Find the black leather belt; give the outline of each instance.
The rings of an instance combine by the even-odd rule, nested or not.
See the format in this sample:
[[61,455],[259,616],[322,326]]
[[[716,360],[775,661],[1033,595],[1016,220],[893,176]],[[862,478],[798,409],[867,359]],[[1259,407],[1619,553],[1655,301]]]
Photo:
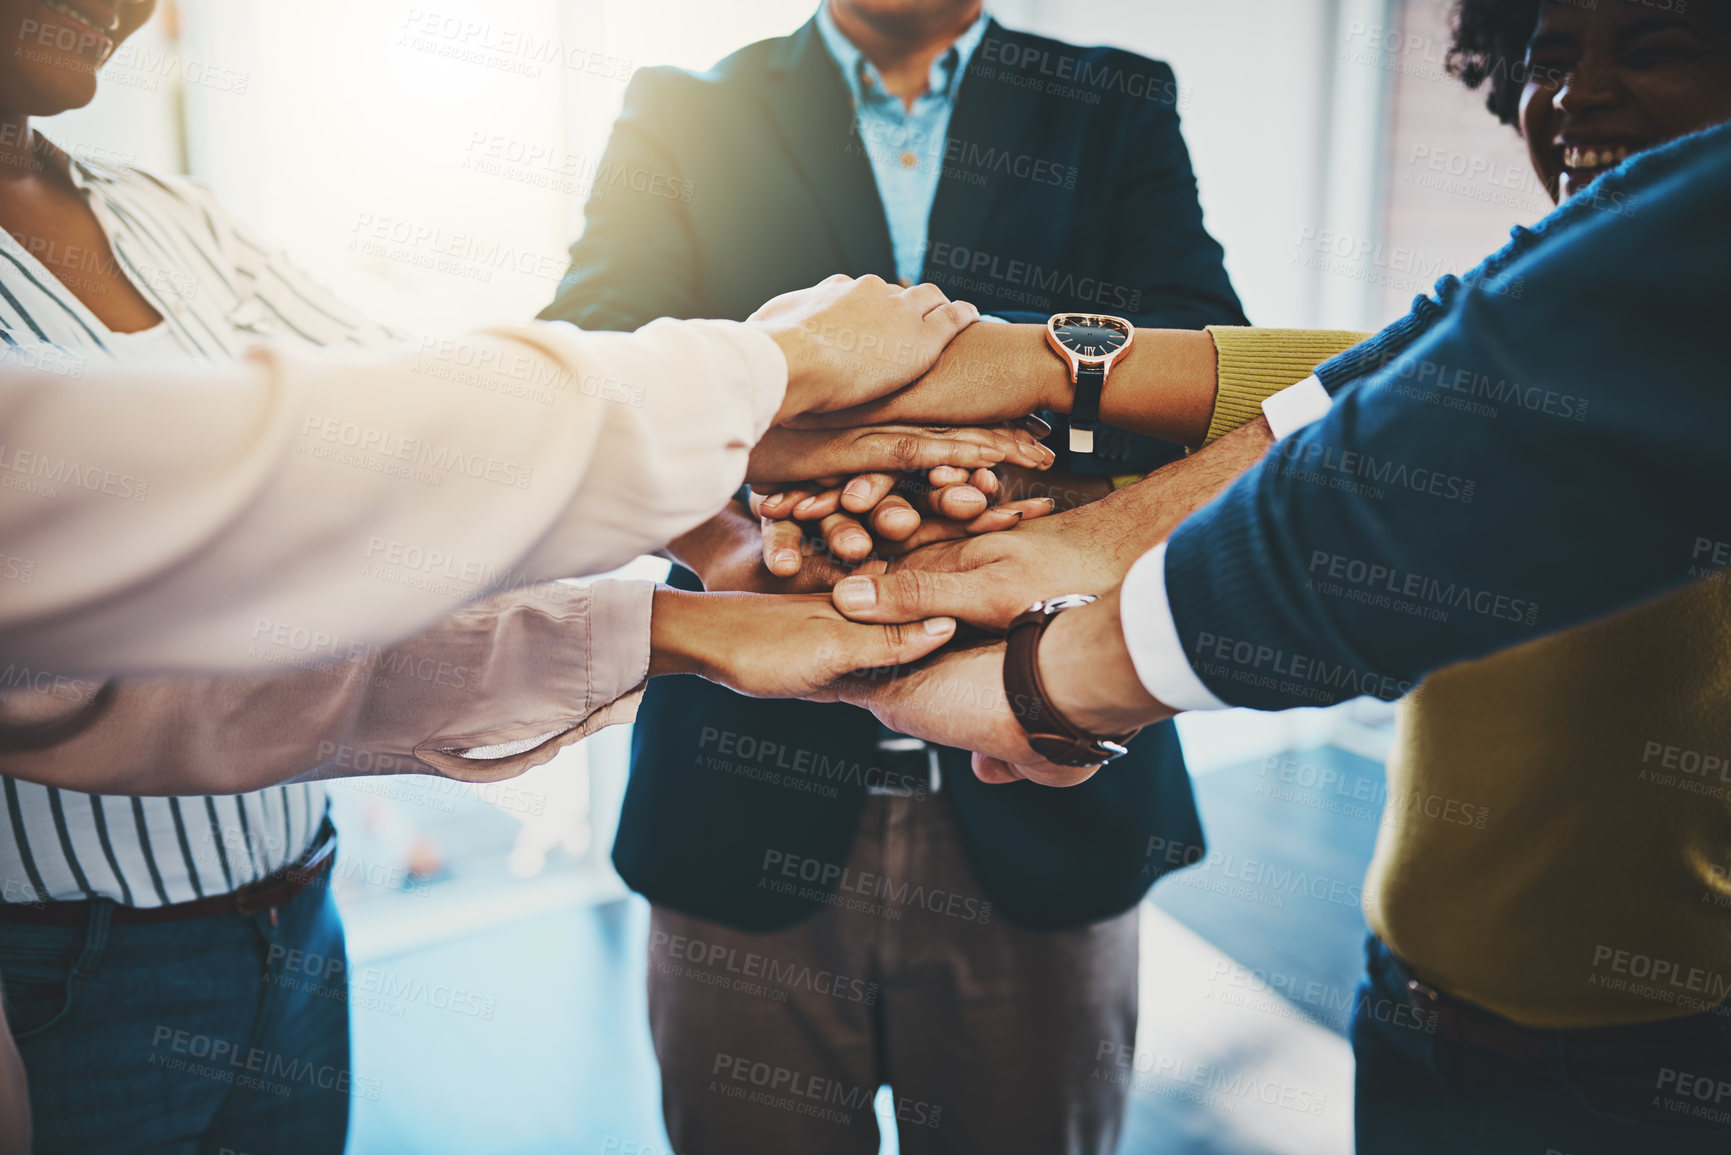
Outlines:
[[915,739],[899,738],[876,748],[872,764],[873,773],[867,784],[869,794],[876,796],[912,797],[920,792],[935,793],[941,788],[941,781],[934,767],[936,750]]

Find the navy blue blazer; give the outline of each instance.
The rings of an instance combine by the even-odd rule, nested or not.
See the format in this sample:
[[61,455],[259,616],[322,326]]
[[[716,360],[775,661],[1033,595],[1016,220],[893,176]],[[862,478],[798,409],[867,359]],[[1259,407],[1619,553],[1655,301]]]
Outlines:
[[[1112,48],[1078,48],[992,23],[961,82],[929,232],[925,278],[1001,317],[1043,321],[1052,311],[1088,309],[1125,315],[1141,326],[1179,328],[1246,323],[1216,242],[1206,233],[1177,112],[1178,90],[1168,65]],[[791,36],[750,45],[703,74],[648,68],[635,75],[596,178],[586,225],[556,299],[541,315],[592,329],[630,330],[660,316],[744,318],[765,300],[839,272],[896,279],[890,235],[842,76],[810,22]],[[613,858],[624,880],[659,905],[747,930],[781,929],[822,909],[845,865],[877,759],[877,722],[853,706],[748,699],[695,677],[652,681],[635,725],[632,769]],[[965,751],[942,751],[944,787],[984,894],[960,897],[1033,929],[1057,929],[1106,918],[1135,906],[1159,874],[1198,857],[1203,838],[1177,736],[1170,723],[1144,731],[1127,756],[1081,787],[1058,791],[1023,783],[988,787],[973,778]],[[1173,458],[1177,448],[1123,431],[1104,430],[1093,459],[1059,464],[1097,475],[1149,470]],[[695,575],[676,569],[672,584],[699,589]]]

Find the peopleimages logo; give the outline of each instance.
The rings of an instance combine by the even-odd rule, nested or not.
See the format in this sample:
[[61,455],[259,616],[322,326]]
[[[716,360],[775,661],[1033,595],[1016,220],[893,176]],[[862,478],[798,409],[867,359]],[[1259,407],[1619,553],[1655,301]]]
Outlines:
[[[1537,602],[1508,596],[1451,581],[1447,582],[1394,567],[1313,549],[1308,568],[1311,582],[1326,579],[1397,599],[1404,598],[1442,609],[1463,609],[1478,615],[1533,626],[1538,620]],[[1399,608],[1399,602],[1391,599],[1388,608]]]
[[[1245,640],[1199,631],[1191,650],[1194,661],[1204,665],[1203,671],[1282,692],[1331,702],[1346,697],[1369,695],[1392,701],[1409,693],[1416,687],[1410,681],[1398,680],[1371,670],[1363,670]],[[1302,693],[1308,686],[1315,690],[1310,694]]]
[[529,488],[533,474],[531,468],[446,445],[436,445],[389,431],[309,413],[303,420],[303,444],[312,443],[316,457],[319,442],[366,455],[424,466],[443,474],[454,474],[521,489]]
[[770,891],[898,919],[904,909],[911,907],[983,924],[990,921],[993,904],[943,889],[918,884],[807,857],[772,849],[766,851],[760,869],[764,877],[758,885]]
[[996,293],[1000,285],[1029,290],[1049,302],[1052,298],[1132,312],[1141,306],[1143,290],[1016,259],[1005,259],[1001,255],[944,242],[929,244],[922,262],[925,268],[937,274],[950,269],[971,279],[970,287]]
[[[60,485],[137,502],[147,500],[150,482],[130,474],[119,473],[96,466],[0,443],[0,474],[16,475],[21,484],[7,487],[29,489],[43,496],[55,496]],[[3,481],[12,482],[14,477],[5,477]]]
[[1170,72],[1162,70],[1153,72],[1129,71],[1100,56],[1057,53],[1049,49],[993,37],[985,37],[977,50],[977,60],[1007,70],[1001,74],[1006,80],[1010,70],[1031,79],[1036,77],[1048,79],[1047,90],[1060,95],[1073,94],[1075,90],[1086,90],[1091,93],[1117,92],[1129,97],[1182,108],[1184,97]]

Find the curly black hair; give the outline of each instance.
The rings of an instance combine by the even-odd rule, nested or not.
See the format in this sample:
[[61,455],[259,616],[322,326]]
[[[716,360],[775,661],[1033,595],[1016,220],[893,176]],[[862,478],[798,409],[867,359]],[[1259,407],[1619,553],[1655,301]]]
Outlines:
[[1544,0],[1457,0],[1451,17],[1452,43],[1447,58],[1448,71],[1473,90],[1490,81],[1486,108],[1504,124],[1513,124],[1517,120],[1521,92],[1526,80],[1525,49],[1536,28]]

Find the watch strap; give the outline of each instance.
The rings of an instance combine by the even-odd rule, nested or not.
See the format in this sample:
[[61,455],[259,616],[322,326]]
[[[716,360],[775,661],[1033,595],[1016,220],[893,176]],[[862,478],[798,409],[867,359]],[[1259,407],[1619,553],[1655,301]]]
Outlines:
[[1098,424],[1106,371],[1102,365],[1083,364],[1078,367],[1069,426],[1069,449],[1075,453],[1092,453],[1094,448],[1094,432]]
[[1055,764],[1082,768],[1108,761],[1126,752],[1125,745],[1138,731],[1116,736],[1097,737],[1075,726],[1052,706],[1040,676],[1037,651],[1046,628],[1057,612],[1040,604],[1018,616],[1010,625],[1006,638],[1004,680],[1007,702],[1036,752]]

